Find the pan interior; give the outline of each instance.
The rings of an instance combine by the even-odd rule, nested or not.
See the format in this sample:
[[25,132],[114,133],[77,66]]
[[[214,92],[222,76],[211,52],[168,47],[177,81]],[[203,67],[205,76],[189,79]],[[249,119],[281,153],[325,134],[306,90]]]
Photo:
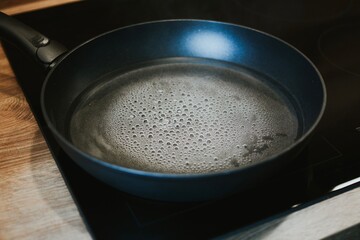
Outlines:
[[104,161],[130,168],[153,172],[172,173],[198,173],[217,172],[241,167],[256,161],[260,161],[278,153],[293,144],[301,130],[301,126],[292,96],[270,79],[248,69],[222,62],[204,60],[182,59],[167,59],[162,61],[157,61],[132,70],[114,72],[99,80],[97,84],[90,87],[78,98],[69,119],[69,136],[73,144],[83,151]]

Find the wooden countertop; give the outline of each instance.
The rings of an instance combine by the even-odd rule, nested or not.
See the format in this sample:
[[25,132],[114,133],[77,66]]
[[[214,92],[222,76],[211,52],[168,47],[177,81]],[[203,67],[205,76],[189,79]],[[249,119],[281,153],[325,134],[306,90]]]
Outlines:
[[[42,136],[35,120],[19,86],[3,51],[0,46],[0,184],[0,239],[87,239],[91,238],[83,222]],[[301,239],[318,239],[335,234],[360,224],[360,187],[356,189],[289,215],[252,228],[248,231],[237,233],[229,238],[233,239]],[[2,0],[0,4],[0,10],[8,14],[13,14],[75,1],[76,0]],[[360,236],[360,231],[358,227],[358,232],[351,236]],[[265,234],[268,228],[272,230]]]
[[[11,239],[91,239],[64,182],[42,136],[34,118],[5,56],[0,46],[0,177],[0,239],[4,240]],[[8,14],[13,14],[69,2],[71,0],[48,0],[38,1],[2,0],[0,4],[0,10]]]

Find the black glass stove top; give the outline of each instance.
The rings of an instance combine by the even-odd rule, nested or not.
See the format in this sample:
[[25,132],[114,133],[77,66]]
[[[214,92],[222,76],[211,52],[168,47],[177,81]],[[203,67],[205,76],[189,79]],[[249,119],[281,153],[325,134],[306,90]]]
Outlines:
[[139,0],[96,1],[92,0],[21,14],[16,17],[48,36],[71,48],[96,35],[115,28],[150,20],[182,18],[217,20],[239,24],[255,28],[277,36],[295,46],[312,60],[323,76],[327,87],[328,101],[325,114],[309,145],[299,157],[299,161],[286,172],[254,188],[225,199],[198,203],[172,203],[152,201],[131,196],[103,184],[86,173],[71,161],[67,155],[60,149],[44,122],[40,109],[40,89],[45,75],[39,67],[11,46],[4,44],[5,49],[15,73],[57,164],[92,236],[97,239],[206,239],[222,236],[227,233],[274,216],[285,211],[292,211],[294,205],[301,205],[325,197],[338,185],[352,179],[360,177],[360,41],[360,2],[350,0],[319,1],[301,0],[278,0],[274,1],[258,0]]

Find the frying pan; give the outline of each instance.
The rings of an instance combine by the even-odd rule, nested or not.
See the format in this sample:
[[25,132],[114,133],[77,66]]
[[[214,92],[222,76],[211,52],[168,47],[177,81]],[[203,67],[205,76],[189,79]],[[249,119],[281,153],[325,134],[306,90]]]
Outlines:
[[41,105],[44,119],[61,147],[79,166],[100,180],[124,192],[146,198],[168,201],[201,201],[221,198],[249,188],[286,169],[305,146],[323,114],[326,101],[325,87],[321,76],[313,64],[299,51],[285,42],[271,35],[246,27],[228,23],[200,20],[171,20],[143,23],[117,29],[94,38],[69,51],[65,47],[1,12],[0,17],[0,38],[12,43],[37,61],[48,73],[41,92]]

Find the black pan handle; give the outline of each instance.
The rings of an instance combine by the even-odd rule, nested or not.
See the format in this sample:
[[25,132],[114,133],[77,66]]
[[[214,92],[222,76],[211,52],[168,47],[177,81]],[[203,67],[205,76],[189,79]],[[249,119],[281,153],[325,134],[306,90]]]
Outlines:
[[17,47],[21,50],[28,54],[34,59],[41,64],[46,68],[48,68],[54,65],[56,60],[62,55],[68,51],[64,46],[57,42],[46,37],[30,27],[20,22],[14,18],[0,12],[0,39],[11,43]]

